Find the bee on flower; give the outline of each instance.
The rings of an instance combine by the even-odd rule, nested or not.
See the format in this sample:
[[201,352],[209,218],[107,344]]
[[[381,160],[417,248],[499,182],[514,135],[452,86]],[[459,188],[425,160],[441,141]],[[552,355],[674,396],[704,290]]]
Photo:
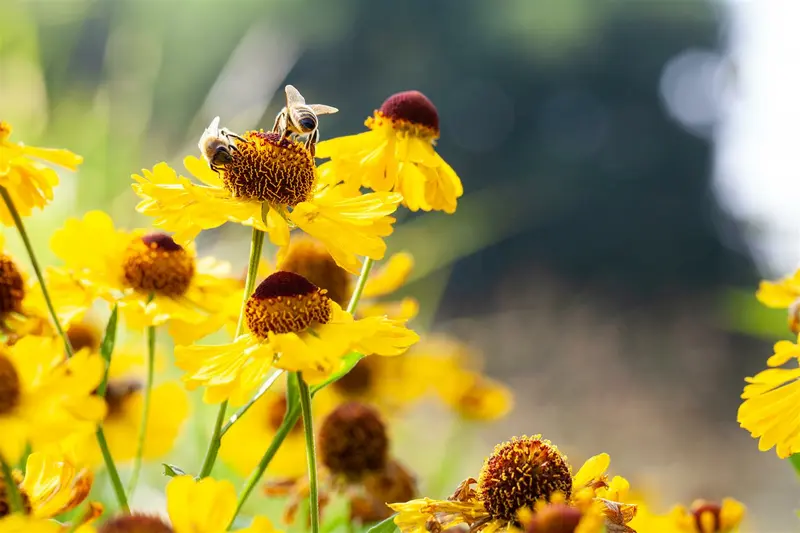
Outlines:
[[203,135],[201,143],[206,161],[190,156],[184,159],[184,166],[201,184],[179,175],[165,163],[160,163],[151,170],[144,170],[142,176],[134,175],[133,189],[142,200],[137,207],[138,212],[155,217],[154,225],[175,233],[174,237],[179,244],[185,245],[202,230],[217,227],[227,222],[239,223],[268,233],[272,242],[281,248],[290,243],[290,230],[296,227],[324,244],[337,263],[350,272],[358,273],[361,265],[359,256],[382,260],[386,247],[383,238],[392,234],[393,214],[403,197],[398,193],[383,192],[355,195],[332,183],[320,181],[312,152],[302,143],[277,132],[248,131],[240,135],[220,127],[216,119]]
[[0,223],[6,226],[13,226],[15,222],[10,210],[9,203],[10,201],[21,217],[30,216],[34,208],[43,209],[53,198],[53,189],[59,182],[58,174],[44,163],[51,164],[75,171],[84,158],[67,150],[35,147],[11,141],[12,127],[6,122],[0,121],[0,193],[3,197],[4,203],[0,205]]
[[272,367],[301,372],[310,382],[322,380],[340,367],[342,358],[351,351],[379,355],[399,355],[418,340],[417,334],[406,328],[404,322],[381,317],[354,318],[331,299],[326,290],[318,287],[302,276],[291,272],[278,271],[265,278],[247,299],[244,310],[244,321],[248,331],[228,344],[181,346],[175,349],[176,364],[186,372],[183,379],[190,391],[200,386],[205,386],[204,400],[213,404],[230,399],[236,403],[243,403]]
[[319,168],[324,175],[331,173],[335,179],[344,181],[350,190],[356,190],[362,185],[377,191],[395,191],[402,194],[404,205],[413,210],[455,212],[458,198],[463,195],[463,188],[459,177],[450,166],[433,148],[440,134],[439,115],[433,103],[419,91],[406,91],[390,95],[365,123],[369,131],[355,135],[336,138],[321,142],[317,148],[317,157],[332,159]]
[[[141,230],[128,231],[117,229],[109,216],[101,211],[90,211],[81,219],[70,218],[63,227],[55,232],[51,240],[51,249],[65,265],[51,269],[55,274],[72,279],[95,297],[118,305],[129,327],[137,329],[165,324],[178,326],[171,333],[177,343],[188,343],[204,332],[198,327],[208,322],[209,317],[218,312],[238,282],[229,275],[230,266],[211,257],[198,259],[193,249],[180,246],[168,234]],[[58,286],[51,288],[51,292],[58,294]]]
[[589,459],[574,476],[568,460],[551,442],[537,435],[532,437],[520,437],[497,445],[492,453],[485,461],[477,480],[470,478],[466,479],[447,500],[436,500],[425,498],[390,504],[391,508],[398,513],[394,521],[403,533],[421,533],[444,530],[462,524],[468,525],[470,532],[483,532],[507,531],[518,523],[521,511],[534,509],[547,503],[562,501],[567,505],[580,509],[586,498],[593,499],[603,504],[605,520],[624,526],[634,518],[636,506],[607,500],[608,488],[606,473],[609,462],[608,455],[602,454]]

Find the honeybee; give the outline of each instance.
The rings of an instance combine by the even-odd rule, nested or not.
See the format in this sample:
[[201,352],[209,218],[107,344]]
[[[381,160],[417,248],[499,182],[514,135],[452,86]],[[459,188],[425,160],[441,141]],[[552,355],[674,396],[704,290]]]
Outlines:
[[287,103],[277,115],[272,131],[280,134],[280,141],[286,138],[288,134],[306,135],[305,146],[313,155],[315,145],[319,138],[318,123],[317,115],[337,113],[338,109],[334,107],[320,104],[306,104],[304,98],[294,86],[286,85],[285,90]]
[[198,143],[200,149],[210,168],[218,173],[221,168],[233,161],[233,153],[238,151],[234,140],[248,142],[247,140],[225,128],[219,128],[220,117],[215,117],[209,126],[205,130]]

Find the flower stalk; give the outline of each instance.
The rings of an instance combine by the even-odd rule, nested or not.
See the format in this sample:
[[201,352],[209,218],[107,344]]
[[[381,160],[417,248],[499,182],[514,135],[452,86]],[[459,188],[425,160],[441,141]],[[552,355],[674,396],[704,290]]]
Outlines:
[[131,474],[128,485],[128,496],[132,498],[136,488],[142,464],[144,448],[147,434],[154,377],[155,349],[156,345],[156,326],[149,326],[147,329],[147,372],[144,393],[141,420],[137,442],[136,453]]
[[312,533],[319,533],[320,527],[318,481],[314,432],[311,408],[311,396],[308,384],[303,380],[302,373],[298,373],[297,378],[299,389],[299,397],[303,421],[308,469],[311,529]]

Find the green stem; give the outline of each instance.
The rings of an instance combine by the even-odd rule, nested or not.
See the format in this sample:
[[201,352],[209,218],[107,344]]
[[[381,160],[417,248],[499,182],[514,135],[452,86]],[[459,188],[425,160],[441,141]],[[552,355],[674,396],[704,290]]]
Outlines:
[[130,479],[128,485],[128,496],[132,498],[137,485],[142,464],[144,449],[147,433],[154,376],[155,353],[156,343],[156,326],[149,326],[147,329],[147,373],[144,392],[142,414],[137,443],[136,453]]
[[[240,312],[234,339],[238,338],[244,332],[244,312],[246,303],[254,288],[260,259],[262,251],[265,232],[253,228],[252,233],[248,267]],[[209,476],[212,470],[221,444],[222,427],[229,402],[225,401],[219,407],[211,439],[198,477],[203,478]]]
[[304,381],[301,373],[298,373],[297,379],[299,384],[300,400],[303,422],[308,468],[310,509],[311,521],[311,529],[312,533],[319,533],[319,504],[318,481],[316,459],[315,441],[311,407],[311,396],[308,385]]
[[21,237],[38,281],[49,313],[59,335],[63,341],[68,358],[73,355],[74,351],[68,337],[61,325],[48,291],[45,282],[41,269],[20,215],[13,201],[5,187],[0,186],[0,194],[9,211]]
[[21,494],[18,486],[13,477],[11,469],[4,458],[0,457],[0,468],[4,477],[6,492],[7,493],[12,513],[23,513],[25,510]]
[[[283,421],[257,466],[248,479],[243,490],[238,499],[236,510],[230,524],[229,529],[233,524],[240,511],[264,473],[288,434],[289,434],[299,419],[301,410],[298,405],[293,405],[288,408]],[[352,296],[346,310],[352,314],[355,310],[359,302],[374,260],[366,257]],[[331,383],[325,383],[315,388],[311,395],[322,389]]]
[[130,513],[130,509],[122,482],[109,449],[102,427],[98,426],[96,433],[96,438],[109,474],[110,479],[120,507],[124,513]]
[[370,273],[374,260],[370,258],[365,258],[357,283],[347,307],[346,311],[352,315],[355,311],[359,302]]

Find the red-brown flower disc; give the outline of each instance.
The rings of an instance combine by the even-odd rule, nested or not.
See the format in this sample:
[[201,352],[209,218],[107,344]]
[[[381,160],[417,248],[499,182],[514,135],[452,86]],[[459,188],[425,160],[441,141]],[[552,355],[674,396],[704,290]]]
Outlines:
[[245,304],[245,321],[250,331],[259,338],[264,339],[268,337],[268,333],[298,333],[304,331],[313,324],[325,324],[330,320],[332,312],[331,302],[325,289],[321,289],[302,276],[293,272],[277,271],[261,282]]

